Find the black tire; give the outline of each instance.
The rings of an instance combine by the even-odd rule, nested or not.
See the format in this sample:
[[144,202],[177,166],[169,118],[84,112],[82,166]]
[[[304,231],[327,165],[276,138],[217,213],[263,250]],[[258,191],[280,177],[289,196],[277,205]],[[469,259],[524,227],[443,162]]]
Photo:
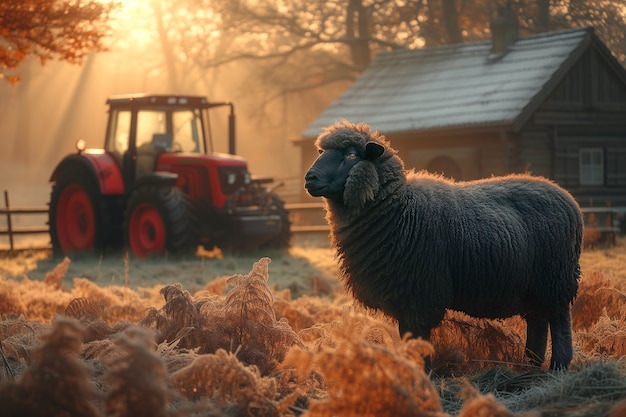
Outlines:
[[196,235],[194,229],[195,219],[193,208],[186,195],[178,188],[171,186],[155,184],[141,186],[134,190],[128,200],[124,217],[124,233],[127,247],[136,258],[144,258],[151,255],[178,254],[191,250],[197,242]]
[[264,243],[261,247],[268,248],[287,248],[290,246],[291,236],[291,224],[289,216],[289,212],[285,209],[285,205],[282,199],[276,194],[274,193],[270,195],[270,206],[269,213],[279,215],[281,220],[281,230],[279,234]]
[[107,216],[96,178],[87,168],[75,165],[69,165],[57,175],[56,182],[52,189],[48,214],[49,230],[54,257],[78,253],[84,253],[103,254],[109,237],[110,228],[107,222]]

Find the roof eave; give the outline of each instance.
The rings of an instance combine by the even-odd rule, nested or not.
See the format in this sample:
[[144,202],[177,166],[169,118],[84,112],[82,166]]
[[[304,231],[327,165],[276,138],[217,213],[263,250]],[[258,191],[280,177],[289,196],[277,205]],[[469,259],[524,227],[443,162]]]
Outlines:
[[388,136],[393,135],[415,134],[415,133],[433,136],[444,135],[460,135],[468,131],[475,133],[505,129],[510,130],[513,124],[514,120],[506,120],[502,121],[483,123],[471,123],[459,125],[447,126],[442,126],[411,130],[396,131],[388,132],[380,130],[382,133]]
[[[511,130],[516,120],[507,120],[503,121],[484,123],[473,123],[460,125],[432,127],[419,129],[386,131],[382,129],[379,131],[386,136],[397,136],[413,134],[423,134],[435,136],[440,135],[462,134],[467,131],[472,131],[472,133],[487,131],[501,130],[502,129]],[[290,140],[294,145],[299,145],[308,144],[318,137],[305,136],[301,136]]]
[[517,117],[512,126],[514,132],[518,133],[553,91],[561,80],[563,79],[588,48],[594,38],[593,33],[593,28],[589,27],[585,36],[580,43],[572,52],[550,79],[526,105]]

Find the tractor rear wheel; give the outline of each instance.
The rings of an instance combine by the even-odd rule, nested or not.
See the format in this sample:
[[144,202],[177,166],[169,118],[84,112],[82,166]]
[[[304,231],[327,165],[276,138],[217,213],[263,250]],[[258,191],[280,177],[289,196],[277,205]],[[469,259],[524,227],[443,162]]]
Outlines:
[[261,247],[268,248],[288,248],[290,245],[291,233],[289,213],[286,209],[283,200],[276,194],[274,193],[270,195],[270,208],[269,213],[280,216],[281,222],[281,230],[279,234],[264,243]]
[[194,222],[193,209],[186,195],[178,187],[157,185],[140,186],[132,193],[128,201],[125,216],[124,229],[128,248],[136,258],[145,258],[151,255],[159,255],[167,253],[176,254],[192,248],[195,242]]
[[54,256],[79,252],[100,252],[104,249],[106,241],[104,222],[102,214],[102,203],[98,185],[89,173],[83,169],[72,167],[65,172],[59,175],[53,188],[51,194],[49,213],[49,227]]

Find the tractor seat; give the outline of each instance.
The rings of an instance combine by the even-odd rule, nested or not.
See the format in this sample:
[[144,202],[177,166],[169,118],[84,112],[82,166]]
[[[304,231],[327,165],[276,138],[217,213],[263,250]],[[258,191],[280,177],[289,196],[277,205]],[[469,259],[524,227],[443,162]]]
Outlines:
[[153,133],[151,144],[155,147],[156,150],[161,151],[167,150],[171,148],[173,142],[173,138],[172,134],[168,133]]
[[145,143],[137,148],[136,167],[136,172],[135,177],[138,178],[144,175],[154,172],[155,165],[156,163],[157,151],[154,146],[150,143]]

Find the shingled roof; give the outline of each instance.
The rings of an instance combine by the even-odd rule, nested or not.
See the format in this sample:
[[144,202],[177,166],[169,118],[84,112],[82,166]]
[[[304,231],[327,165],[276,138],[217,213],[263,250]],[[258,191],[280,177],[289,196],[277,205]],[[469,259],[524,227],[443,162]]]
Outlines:
[[301,134],[303,138],[315,138],[325,126],[345,119],[354,122],[366,122],[384,133],[420,131],[443,128],[508,125],[517,131],[536,109],[592,41],[602,44],[590,28],[584,28],[545,33],[534,36],[519,38],[502,57],[494,57],[491,51],[491,41],[485,41],[411,50],[397,50],[378,54],[370,65],[348,89],[334,102]]

